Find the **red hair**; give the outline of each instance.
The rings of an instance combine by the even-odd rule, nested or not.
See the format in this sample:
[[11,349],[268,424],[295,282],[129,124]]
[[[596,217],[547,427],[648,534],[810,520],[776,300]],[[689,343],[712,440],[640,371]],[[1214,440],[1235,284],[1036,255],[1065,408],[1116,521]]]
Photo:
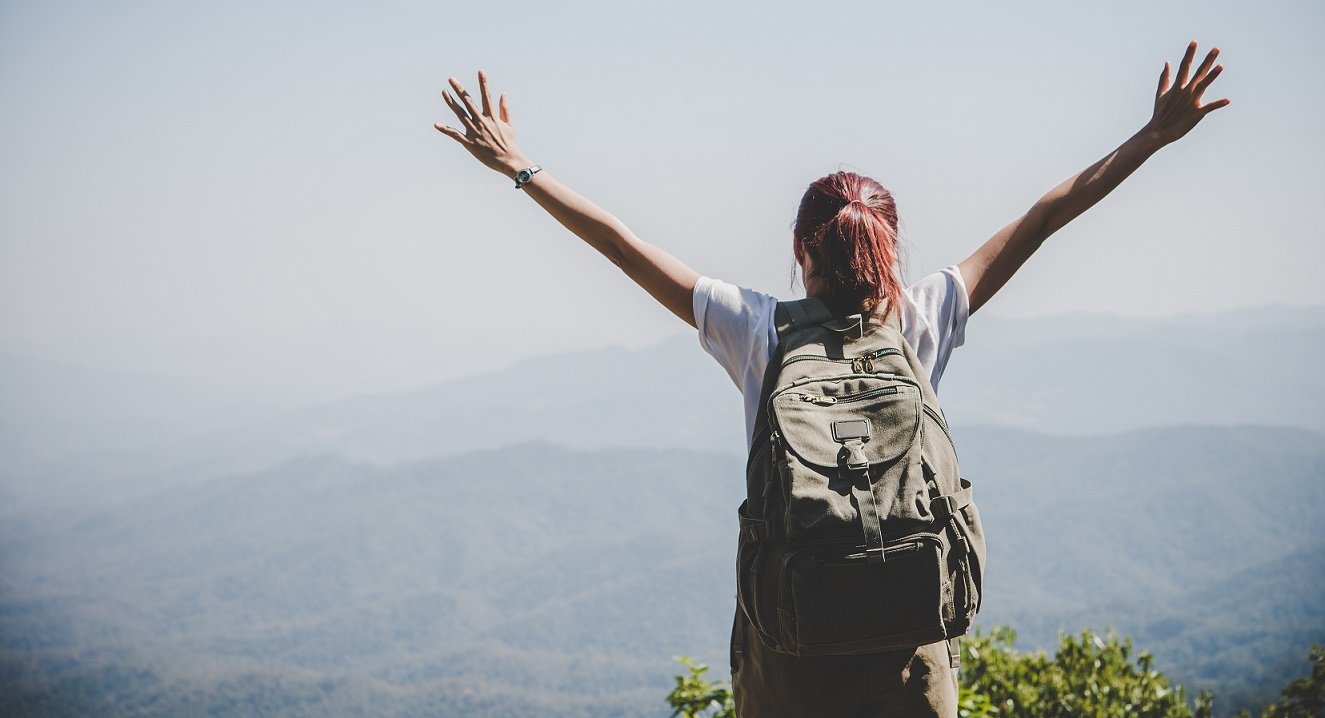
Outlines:
[[898,270],[898,215],[892,194],[874,179],[850,172],[838,172],[813,181],[801,200],[793,231],[794,249],[798,258],[809,256],[815,276],[824,282],[826,295],[821,297],[836,315],[844,316],[864,311],[875,313],[883,307],[882,318],[899,309],[902,290]]

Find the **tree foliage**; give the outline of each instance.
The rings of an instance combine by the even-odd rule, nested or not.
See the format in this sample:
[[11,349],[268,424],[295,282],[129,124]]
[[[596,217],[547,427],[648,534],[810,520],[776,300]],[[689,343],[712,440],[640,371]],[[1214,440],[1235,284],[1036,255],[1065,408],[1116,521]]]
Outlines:
[[698,663],[686,656],[680,656],[675,659],[687,667],[688,673],[676,675],[676,686],[668,697],[668,703],[673,709],[672,718],[735,718],[734,704],[729,683],[725,681],[710,682],[705,675],[710,667],[706,664]]
[[1172,684],[1166,676],[1154,668],[1152,657],[1146,651],[1134,654],[1131,640],[1087,630],[1076,636],[1061,636],[1057,653],[1052,658],[1042,652],[1022,653],[1012,649],[1016,634],[1011,628],[999,627],[986,634],[978,631],[962,639],[962,681],[972,696],[986,696],[989,702],[983,714],[973,701],[970,716],[1033,718],[1209,718],[1213,698],[1204,692],[1196,698],[1194,707],[1188,704],[1182,688]]

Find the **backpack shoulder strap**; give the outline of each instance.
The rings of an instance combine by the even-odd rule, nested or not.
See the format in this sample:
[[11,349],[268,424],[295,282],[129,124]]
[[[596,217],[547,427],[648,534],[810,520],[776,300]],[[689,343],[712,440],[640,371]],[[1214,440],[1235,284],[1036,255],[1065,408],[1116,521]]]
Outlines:
[[778,302],[775,308],[774,322],[778,337],[778,341],[764,374],[752,437],[756,440],[768,431],[767,402],[775,386],[786,349],[784,339],[786,335],[795,330],[824,323],[833,319],[833,315],[825,303],[815,297],[799,300]]
[[822,300],[812,297],[799,300],[779,302],[776,307],[774,320],[779,340],[787,333],[793,330],[824,323],[834,319],[832,312]]
[[829,322],[834,318],[831,311],[823,301],[812,297],[799,300],[778,302],[775,308],[774,322],[778,338],[778,342],[765,373],[761,402],[767,401],[777,374],[780,370],[786,347],[784,340],[788,334],[796,330]]

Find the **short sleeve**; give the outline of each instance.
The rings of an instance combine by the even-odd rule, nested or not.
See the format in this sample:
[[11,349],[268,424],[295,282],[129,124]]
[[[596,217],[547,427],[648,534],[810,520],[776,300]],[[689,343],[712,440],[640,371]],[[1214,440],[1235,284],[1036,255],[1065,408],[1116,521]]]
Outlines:
[[707,277],[700,277],[693,290],[692,303],[701,347],[718,361],[741,391],[745,400],[747,439],[751,436],[759,396],[770,354],[777,342],[774,314],[778,299],[770,295]]
[[964,344],[964,332],[969,313],[969,301],[966,286],[957,265],[951,265],[919,280],[906,288],[905,293],[907,300],[903,324],[903,332],[922,363],[930,372],[930,382],[936,391],[953,349]]

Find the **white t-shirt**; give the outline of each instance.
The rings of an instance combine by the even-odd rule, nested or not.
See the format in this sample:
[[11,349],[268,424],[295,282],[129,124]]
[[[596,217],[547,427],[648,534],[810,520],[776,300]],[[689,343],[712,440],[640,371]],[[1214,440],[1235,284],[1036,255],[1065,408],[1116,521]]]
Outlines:
[[[747,450],[751,444],[755,418],[765,370],[776,348],[777,338],[774,313],[778,299],[770,295],[707,277],[701,277],[694,287],[692,301],[701,346],[720,363],[744,394]],[[936,391],[952,350],[964,343],[964,330],[969,312],[967,290],[957,266],[951,265],[906,287],[903,293],[901,320],[902,333],[916,354]]]

